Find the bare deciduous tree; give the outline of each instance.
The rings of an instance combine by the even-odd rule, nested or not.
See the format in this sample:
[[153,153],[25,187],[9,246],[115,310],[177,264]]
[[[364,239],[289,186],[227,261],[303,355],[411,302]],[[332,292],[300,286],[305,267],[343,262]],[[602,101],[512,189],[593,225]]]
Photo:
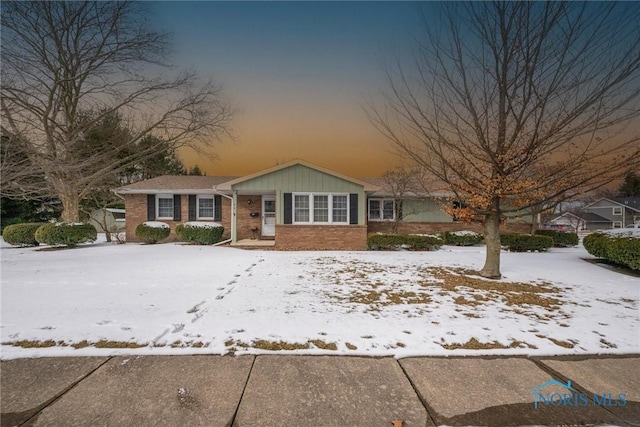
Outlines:
[[409,208],[404,200],[411,199],[418,201],[425,200],[424,194],[429,192],[427,189],[428,185],[425,179],[422,168],[411,166],[401,166],[383,173],[382,179],[384,186],[384,190],[388,192],[392,197],[394,202],[394,219],[392,229],[393,233],[397,233],[399,224],[405,220],[408,216],[417,214],[421,211],[415,208],[420,204],[414,203],[412,208]]
[[[170,78],[162,74],[172,69],[166,64],[167,38],[165,34],[147,30],[143,3],[122,1],[43,2],[7,2],[2,5],[2,67],[1,108],[3,133],[19,144],[19,156],[2,157],[2,192],[5,196],[29,198],[55,195],[63,204],[63,221],[78,221],[80,201],[107,176],[154,154],[160,146],[149,144],[142,150],[131,150],[131,156],[121,156],[122,152],[148,135],[157,137],[158,144],[168,145],[173,149],[185,146],[205,150],[227,132],[232,111],[222,99],[221,88],[210,82],[201,85],[194,72],[181,72]],[[112,141],[87,150],[85,133],[106,117],[115,113],[128,122],[124,126],[132,131],[125,140]],[[38,185],[33,185],[32,176],[43,176]],[[100,113],[89,116],[82,114],[87,111]],[[11,160],[21,158],[22,164]]]
[[383,104],[369,106],[370,120],[403,154],[445,183],[465,205],[466,214],[482,216],[487,249],[485,264],[480,273],[485,277],[500,278],[500,221],[510,212],[541,205],[550,200],[558,201],[579,191],[589,191],[612,181],[640,162],[639,118],[640,114],[640,4],[616,2],[599,3],[555,2],[495,2],[444,3],[437,21],[443,23],[442,32],[432,26],[418,45],[414,67],[399,63],[388,72],[388,86]]

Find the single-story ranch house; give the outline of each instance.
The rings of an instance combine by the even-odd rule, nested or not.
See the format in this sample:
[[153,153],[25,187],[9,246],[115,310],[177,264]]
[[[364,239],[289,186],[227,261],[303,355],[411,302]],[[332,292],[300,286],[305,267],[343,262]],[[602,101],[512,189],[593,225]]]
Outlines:
[[[247,176],[237,177],[205,176],[161,176],[121,187],[113,190],[125,198],[127,241],[136,241],[135,228],[144,221],[161,221],[169,224],[172,231],[170,238],[175,238],[174,231],[177,225],[189,221],[216,221],[225,227],[224,237],[232,244],[241,246],[251,240],[266,240],[277,249],[290,250],[306,249],[359,250],[366,248],[368,232],[389,232],[395,220],[395,200],[384,188],[371,182],[352,178],[300,160],[295,160]],[[414,195],[402,203],[413,211],[398,226],[399,233],[422,233],[466,229],[480,229],[479,225],[460,224],[440,210],[438,203],[426,195]],[[527,232],[531,224],[511,222],[506,227],[514,231]]]

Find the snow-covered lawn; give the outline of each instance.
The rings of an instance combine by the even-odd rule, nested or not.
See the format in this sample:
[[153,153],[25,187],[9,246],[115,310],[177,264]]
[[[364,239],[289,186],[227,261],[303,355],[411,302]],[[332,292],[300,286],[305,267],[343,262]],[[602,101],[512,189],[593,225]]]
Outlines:
[[502,253],[503,280],[499,282],[468,276],[470,269],[480,269],[484,258],[484,246],[464,248],[446,246],[434,252],[283,252],[172,244],[152,245],[99,243],[68,250],[44,250],[36,248],[10,248],[2,241],[1,322],[2,358],[65,355],[233,353],[288,352],[311,354],[390,355],[398,357],[413,355],[640,353],[640,278],[615,272],[582,260],[590,257],[583,248],[554,249],[546,253]]

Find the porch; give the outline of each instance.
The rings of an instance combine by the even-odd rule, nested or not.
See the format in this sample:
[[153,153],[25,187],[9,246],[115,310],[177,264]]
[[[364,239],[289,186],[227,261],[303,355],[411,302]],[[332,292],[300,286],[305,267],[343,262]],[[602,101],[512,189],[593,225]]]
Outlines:
[[230,244],[230,246],[234,247],[245,248],[269,248],[275,246],[275,240],[271,239],[269,240],[249,239],[242,239]]

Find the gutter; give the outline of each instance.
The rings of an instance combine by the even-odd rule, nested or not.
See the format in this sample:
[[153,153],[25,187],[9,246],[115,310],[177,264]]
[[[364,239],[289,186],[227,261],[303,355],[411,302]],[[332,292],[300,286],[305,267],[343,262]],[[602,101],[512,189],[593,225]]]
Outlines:
[[215,194],[219,195],[228,199],[231,201],[231,238],[223,241],[217,242],[211,246],[217,246],[232,242],[235,234],[235,229],[236,225],[235,223],[236,211],[236,207],[233,201],[233,197],[226,194],[220,192],[214,187]]

